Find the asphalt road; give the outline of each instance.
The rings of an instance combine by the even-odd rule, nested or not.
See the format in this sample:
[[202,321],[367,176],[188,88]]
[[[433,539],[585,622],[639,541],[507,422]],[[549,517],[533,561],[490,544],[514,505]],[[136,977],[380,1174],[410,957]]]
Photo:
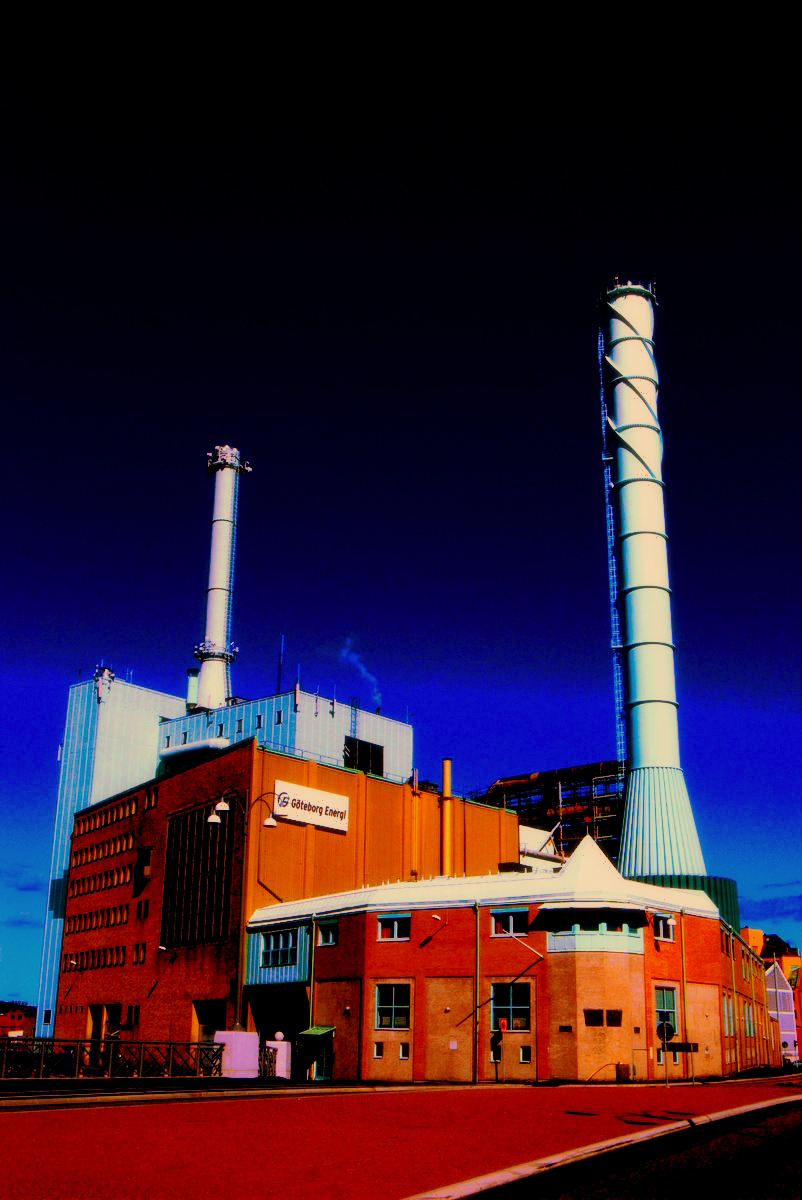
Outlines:
[[[118,1098],[115,1103],[68,1104],[0,1112],[0,1193],[26,1200],[159,1200],[179,1197],[302,1200],[317,1196],[338,1200],[402,1200],[423,1191],[592,1143],[703,1114],[792,1095],[802,1100],[800,1080],[787,1078],[700,1086],[573,1086],[549,1088],[494,1086],[336,1092],[316,1091],[195,1100]],[[715,1186],[727,1200],[731,1194]]]
[[799,1147],[802,1128],[802,1106],[771,1114],[728,1121],[721,1127],[710,1126],[616,1152],[484,1193],[488,1200],[606,1200],[676,1200],[680,1197],[720,1197],[724,1200],[799,1200],[802,1182]]

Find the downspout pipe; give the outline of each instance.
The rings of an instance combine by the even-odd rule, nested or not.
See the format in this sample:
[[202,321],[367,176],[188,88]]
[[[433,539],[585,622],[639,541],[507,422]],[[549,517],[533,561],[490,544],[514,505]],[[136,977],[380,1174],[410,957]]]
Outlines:
[[452,788],[452,759],[443,757],[442,764],[441,826],[441,876],[450,877],[454,875],[454,824]]

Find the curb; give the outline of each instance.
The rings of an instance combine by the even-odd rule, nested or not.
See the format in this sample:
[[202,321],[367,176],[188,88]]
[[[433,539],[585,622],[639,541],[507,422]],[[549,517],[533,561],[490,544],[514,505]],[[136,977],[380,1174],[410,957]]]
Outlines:
[[655,1129],[643,1131],[590,1144],[557,1154],[517,1165],[488,1174],[406,1197],[405,1200],[462,1200],[557,1168],[575,1163],[616,1150],[723,1120],[785,1105],[802,1103],[802,1097],[794,1096],[770,1100],[672,1122]]

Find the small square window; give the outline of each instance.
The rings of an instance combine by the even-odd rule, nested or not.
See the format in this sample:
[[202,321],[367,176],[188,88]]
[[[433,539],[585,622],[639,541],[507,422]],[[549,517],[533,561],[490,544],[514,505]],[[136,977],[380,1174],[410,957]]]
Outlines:
[[606,1010],[606,1023],[608,1027],[622,1027],[622,1010]]
[[373,1042],[373,1055],[374,1059],[379,1059],[383,1058],[384,1052],[384,1042]]
[[602,1027],[604,1024],[604,1011],[601,1009],[592,1009],[586,1008],[584,1011],[584,1018],[586,1027]]
[[654,920],[654,936],[656,940],[675,941],[674,937],[676,925],[675,917],[655,915]]
[[519,1060],[521,1064],[530,1065],[532,1060],[532,1049],[530,1045],[522,1045],[519,1049]]
[[508,936],[512,934],[519,936],[527,934],[529,925],[527,909],[518,911],[495,911],[491,913],[492,921],[492,936]]
[[404,1060],[409,1060],[410,1056],[410,1043],[406,1042],[401,1042],[399,1045],[399,1059]]
[[338,923],[335,921],[320,923],[318,930],[318,938],[317,942],[318,946],[332,946],[337,945],[338,939]]
[[411,918],[407,916],[378,917],[378,940],[410,940]]

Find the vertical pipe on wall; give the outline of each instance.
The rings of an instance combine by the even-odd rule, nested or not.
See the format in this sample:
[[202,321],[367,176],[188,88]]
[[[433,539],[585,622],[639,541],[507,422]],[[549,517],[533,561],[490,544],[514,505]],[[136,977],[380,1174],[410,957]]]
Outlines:
[[450,877],[454,874],[453,855],[454,832],[453,825],[452,762],[451,758],[442,759],[441,817],[441,875]]
[[616,499],[623,665],[625,680],[629,759],[619,870],[626,877],[684,874],[707,874],[680,761],[662,475],[662,434],[657,411],[658,376],[653,353],[653,294],[648,288],[629,283],[609,291],[603,301],[605,345],[604,367],[610,446],[614,453],[613,490]]

